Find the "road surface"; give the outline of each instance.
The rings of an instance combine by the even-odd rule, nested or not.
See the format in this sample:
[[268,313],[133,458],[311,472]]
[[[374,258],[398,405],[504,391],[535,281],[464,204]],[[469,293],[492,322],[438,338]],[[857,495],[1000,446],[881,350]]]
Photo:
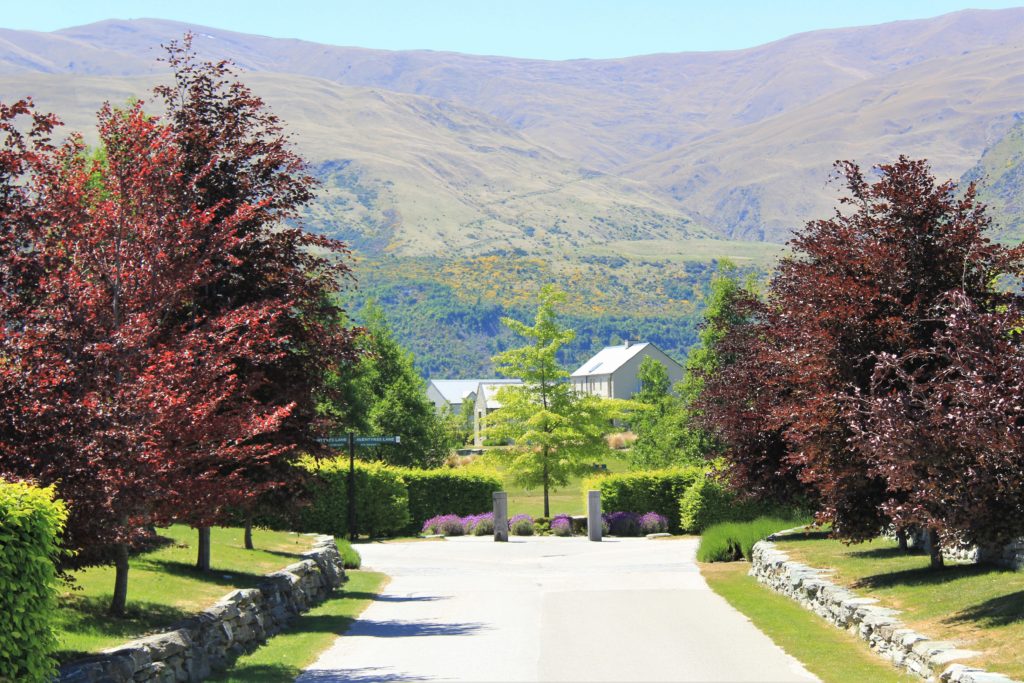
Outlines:
[[364,568],[387,573],[392,580],[348,632],[297,679],[301,683],[339,681],[813,681],[818,680],[707,587],[694,562],[697,540],[625,538],[591,542],[585,538],[515,537],[508,543],[496,543],[489,537],[459,537],[438,541],[359,545]]

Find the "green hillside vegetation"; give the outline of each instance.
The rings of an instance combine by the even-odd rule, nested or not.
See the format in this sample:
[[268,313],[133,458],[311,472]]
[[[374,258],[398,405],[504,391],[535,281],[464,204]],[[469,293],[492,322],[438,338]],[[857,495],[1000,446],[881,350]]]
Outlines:
[[963,184],[974,181],[978,184],[978,198],[988,206],[989,214],[993,219],[993,235],[998,241],[1009,244],[1018,244],[1024,237],[1024,118],[1017,113],[1017,122],[1009,131],[986,150],[977,164],[963,175]]
[[[629,259],[615,255],[590,255],[553,264],[544,259],[506,253],[462,259],[383,257],[358,259],[355,268],[359,286],[347,303],[354,321],[359,322],[367,302],[375,301],[385,310],[397,340],[414,354],[418,370],[426,377],[468,378],[494,375],[490,357],[507,348],[513,340],[499,320],[504,316],[523,318],[531,312],[541,285],[552,282],[568,294],[562,313],[566,325],[576,331],[576,339],[562,350],[560,362],[574,370],[601,347],[628,339],[650,341],[681,362],[697,339],[697,330],[711,279],[718,268],[717,260],[679,260]],[[740,272],[763,274],[767,270],[747,264]]]

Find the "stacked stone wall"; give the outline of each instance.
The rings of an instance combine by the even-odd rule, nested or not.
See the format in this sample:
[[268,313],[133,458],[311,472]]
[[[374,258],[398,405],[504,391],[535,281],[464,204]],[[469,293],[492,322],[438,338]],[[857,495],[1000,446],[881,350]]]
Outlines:
[[257,588],[234,590],[211,607],[175,625],[168,631],[132,641],[94,656],[65,665],[60,672],[59,683],[194,683],[205,680],[212,672],[226,669],[240,654],[251,651],[285,628],[291,619],[323,601],[346,580],[343,561],[332,536],[316,536],[312,550],[302,554],[303,559],[281,570],[267,575]]
[[761,541],[754,545],[750,574],[763,584],[795,600],[837,627],[850,631],[867,642],[872,650],[898,667],[928,680],[956,683],[1014,683],[1010,678],[956,662],[974,656],[979,653],[958,648],[953,643],[934,640],[907,627],[898,619],[898,611],[879,606],[874,599],[862,597],[828,579],[830,572],[792,561],[787,554],[770,541]]

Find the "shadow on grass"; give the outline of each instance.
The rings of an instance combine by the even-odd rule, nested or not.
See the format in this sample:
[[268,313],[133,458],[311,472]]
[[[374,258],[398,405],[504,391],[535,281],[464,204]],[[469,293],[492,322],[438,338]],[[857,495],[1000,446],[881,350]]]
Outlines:
[[393,672],[387,672],[381,667],[368,667],[353,669],[322,669],[305,671],[295,683],[305,683],[335,681],[347,681],[357,683],[396,683],[433,680],[429,678]]
[[300,561],[304,559],[301,554],[302,553],[294,552],[280,551],[264,549],[259,549],[261,552],[272,555],[277,556],[293,559],[296,561]]
[[831,537],[829,531],[802,531],[775,537],[775,542],[784,544],[791,542],[816,541],[823,540],[829,540]]
[[227,588],[248,588],[255,587],[265,579],[263,575],[214,567],[209,571],[201,571],[190,563],[178,561],[154,558],[146,558],[138,560],[134,567],[172,576],[179,576],[209,584],[218,585]]
[[946,619],[946,623],[975,623],[987,628],[1012,625],[1024,621],[1024,590],[1013,593],[996,597],[961,611]]
[[925,555],[921,552],[907,551],[903,551],[896,547],[885,547],[865,550],[853,551],[847,553],[852,557],[868,559],[889,559],[907,557],[922,557]]
[[[169,606],[151,602],[129,601],[125,617],[112,617],[107,612],[109,606],[110,596],[85,596],[78,594],[72,594],[61,599],[58,617],[61,630],[68,633],[81,634],[93,634],[125,641],[161,630],[189,616],[189,612]],[[86,653],[68,650],[58,652],[58,660],[65,662],[82,656]]]
[[997,567],[982,565],[959,565],[934,569],[927,567],[905,570],[864,577],[853,583],[853,588],[887,588],[897,586],[908,586],[939,585],[964,578],[1005,571]]

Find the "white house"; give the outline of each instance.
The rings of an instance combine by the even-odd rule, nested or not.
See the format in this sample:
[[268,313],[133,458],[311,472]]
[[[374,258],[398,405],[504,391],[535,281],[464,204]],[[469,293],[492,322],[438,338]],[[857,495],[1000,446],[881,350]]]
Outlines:
[[683,367],[650,342],[638,343],[628,341],[621,345],[605,347],[570,375],[570,381],[577,391],[607,398],[630,399],[641,389],[641,383],[637,375],[639,367],[644,358],[649,357],[665,365],[671,386],[683,379]]
[[483,444],[483,438],[481,432],[482,427],[481,422],[484,417],[501,407],[501,403],[497,399],[497,393],[501,388],[514,385],[523,385],[522,379],[500,379],[498,380],[485,380],[480,382],[475,393],[474,422],[474,445],[480,448]]
[[426,391],[428,399],[434,403],[436,409],[439,413],[446,407],[454,414],[458,414],[462,408],[462,404],[468,400],[471,404],[475,398],[475,391],[481,382],[498,382],[502,380],[473,379],[463,380],[433,379],[428,381]]

